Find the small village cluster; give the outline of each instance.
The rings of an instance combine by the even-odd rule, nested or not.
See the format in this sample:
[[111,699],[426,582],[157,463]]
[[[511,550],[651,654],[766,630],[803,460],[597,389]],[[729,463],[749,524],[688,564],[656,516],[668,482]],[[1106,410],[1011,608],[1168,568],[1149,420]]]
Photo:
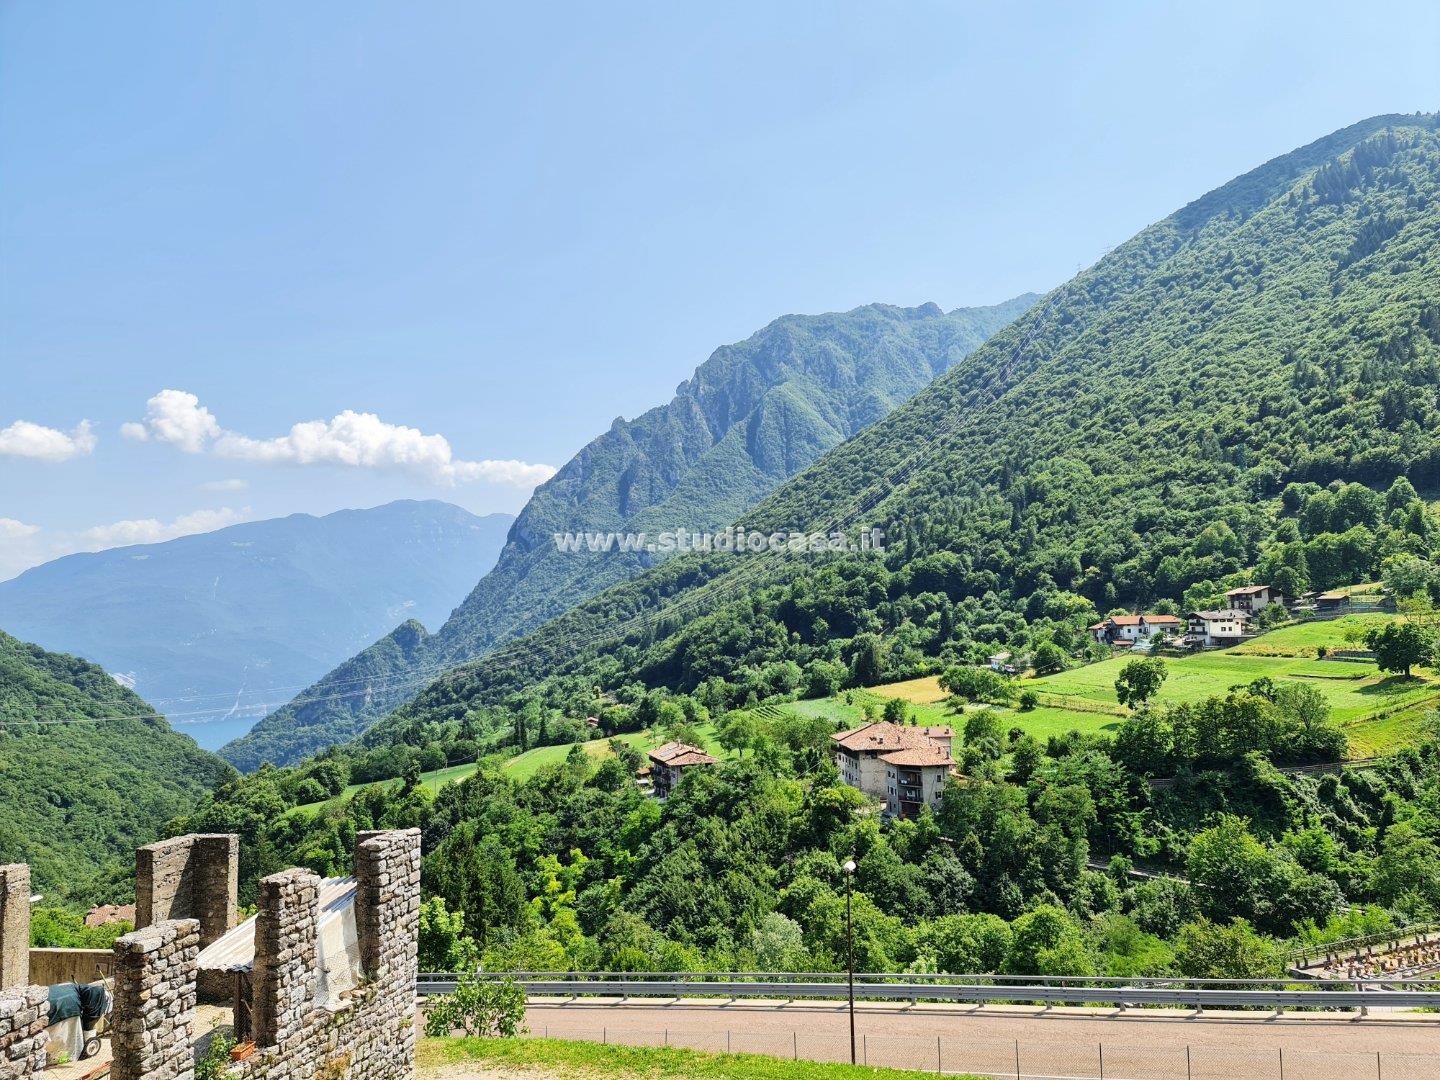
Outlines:
[[[1185,616],[1151,613],[1110,616],[1087,628],[1097,642],[1117,648],[1147,648],[1162,639],[1184,648],[1218,648],[1240,643],[1253,635],[1251,625],[1254,618],[1271,605],[1287,606],[1287,600],[1270,585],[1252,584],[1228,590],[1225,595],[1225,606],[1221,609],[1192,611]],[[1305,607],[1318,612],[1336,611],[1349,603],[1348,593],[1337,590],[1306,598]]]

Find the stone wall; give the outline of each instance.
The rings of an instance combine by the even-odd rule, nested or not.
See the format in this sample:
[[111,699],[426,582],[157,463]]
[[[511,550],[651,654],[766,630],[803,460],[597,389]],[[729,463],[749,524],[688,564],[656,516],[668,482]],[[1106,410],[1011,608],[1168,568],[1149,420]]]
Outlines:
[[305,1035],[305,1020],[314,1008],[318,981],[316,965],[319,877],[307,870],[291,869],[263,879],[259,886],[253,977],[252,1019],[257,1047],[278,1047],[283,1053]]
[[21,1080],[41,1072],[46,1066],[44,1033],[48,1016],[48,1002],[47,989],[41,985],[0,990],[0,1080]]
[[[227,1074],[235,1080],[408,1080],[414,1073],[415,1029],[414,982],[417,970],[420,852],[419,830],[360,834],[355,854],[357,944],[365,977],[360,986],[326,1003],[318,1002],[317,942],[319,878],[306,870],[289,870],[263,879],[259,885],[251,1007],[257,1052]],[[116,945],[116,993],[114,1023],[115,1080],[194,1080],[191,1034],[200,934],[197,920],[163,922],[120,939]]]
[[31,948],[29,953],[30,981],[35,984],[48,986],[67,982],[90,983],[113,975],[114,955],[111,949],[46,948]]
[[30,984],[29,969],[31,880],[29,867],[25,864],[0,865],[0,990],[25,987]]
[[111,1070],[112,1080],[175,1080],[194,1076],[193,1025],[196,996],[196,958],[199,952],[199,921],[187,919],[160,923],[121,937],[115,944],[115,983],[111,1034],[113,1059]]
[[[220,938],[237,924],[238,896],[238,836],[231,834],[190,834],[148,845],[136,851],[136,929],[142,929],[169,920],[197,919],[201,949]],[[225,979],[201,978],[200,990],[207,1000],[224,998],[229,991]]]
[[167,920],[194,919],[198,921],[202,947],[216,940],[235,926],[238,900],[238,837],[231,834],[194,834],[174,838],[140,848],[136,854],[136,929],[142,929]]

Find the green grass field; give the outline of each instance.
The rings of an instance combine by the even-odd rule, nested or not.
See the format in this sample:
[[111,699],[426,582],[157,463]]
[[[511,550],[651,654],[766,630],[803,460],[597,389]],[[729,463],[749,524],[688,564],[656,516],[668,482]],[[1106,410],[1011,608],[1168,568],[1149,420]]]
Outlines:
[[541,1080],[551,1077],[604,1077],[619,1080],[680,1080],[707,1078],[731,1080],[915,1080],[936,1075],[934,1070],[914,1071],[786,1059],[755,1054],[712,1053],[673,1047],[621,1045],[542,1038],[423,1039],[418,1046],[419,1076],[463,1076],[457,1068],[471,1063],[488,1071],[476,1075],[529,1075]]
[[[544,767],[561,764],[575,745],[579,745],[598,762],[610,754],[607,739],[600,739],[578,744],[559,744],[534,748],[506,759],[501,767],[517,781],[522,782],[531,778]],[[446,784],[462,780],[474,773],[479,766],[475,763],[467,763],[428,773],[422,774],[422,786],[435,794]],[[311,816],[350,801],[364,785],[350,785],[339,795],[324,801],[296,806],[288,813]],[[656,730],[618,735],[619,740],[645,751],[661,745],[666,737]],[[705,749],[719,758],[728,754],[716,743],[714,723],[706,723],[698,728]],[[392,784],[393,780],[376,783]]]
[[[1195,702],[1264,677],[1305,683],[1318,689],[1330,704],[1333,719],[1347,731],[1353,756],[1374,756],[1413,742],[1423,714],[1440,706],[1440,677],[1426,670],[1410,681],[1380,672],[1372,662],[1318,660],[1318,651],[1361,647],[1345,638],[1351,628],[1361,630],[1395,616],[1364,614],[1279,628],[1239,647],[1166,660],[1169,674],[1157,702]],[[1116,697],[1113,683],[1129,657],[1119,656],[1047,677],[1023,680],[1021,686],[1039,692],[1042,704],[1033,710],[999,709],[1006,727],[1017,727],[1040,740],[1071,731],[1114,732],[1127,712]],[[935,676],[879,686],[829,699],[800,702],[786,707],[852,724],[862,723],[864,701],[881,708],[888,698],[901,698],[910,704],[918,723],[963,725],[965,714],[950,705]]]

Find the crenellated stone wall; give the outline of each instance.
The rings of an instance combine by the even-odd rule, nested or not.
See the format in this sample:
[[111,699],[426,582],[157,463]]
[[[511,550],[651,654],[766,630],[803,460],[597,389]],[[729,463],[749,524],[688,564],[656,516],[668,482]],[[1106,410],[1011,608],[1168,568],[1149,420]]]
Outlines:
[[283,1052],[304,1036],[306,1019],[314,1007],[318,982],[317,961],[317,933],[319,877],[307,870],[293,869],[264,878],[259,885],[252,1006],[255,1042],[262,1047],[278,1047]]
[[136,928],[142,929],[166,920],[193,919],[198,921],[202,948],[222,936],[236,925],[238,897],[238,836],[231,834],[193,834],[174,838],[139,848],[136,854]]
[[15,988],[24,988],[30,984],[29,970],[31,877],[28,864],[9,864],[0,866],[0,991]]
[[42,1072],[46,1066],[44,1034],[48,1017],[48,989],[41,985],[0,990],[0,1080],[22,1080]]
[[[317,950],[319,879],[308,871],[293,868],[260,881],[250,1008],[258,1048],[253,1057],[229,1069],[233,1080],[399,1080],[413,1076],[415,1045],[415,979],[417,971],[420,853],[419,830],[360,834],[355,853],[357,945],[365,977],[359,986],[323,1003],[318,1000]],[[194,1061],[191,1041],[200,936],[197,920],[165,921],[121,939],[116,944],[116,994],[113,1032],[115,1080],[194,1080]]]

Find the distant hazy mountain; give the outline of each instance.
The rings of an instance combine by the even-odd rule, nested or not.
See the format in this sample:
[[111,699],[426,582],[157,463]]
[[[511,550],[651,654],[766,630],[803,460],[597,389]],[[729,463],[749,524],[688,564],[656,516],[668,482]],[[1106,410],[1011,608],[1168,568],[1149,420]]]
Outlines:
[[360,733],[380,715],[419,692],[429,677],[527,632],[575,604],[654,565],[653,554],[559,554],[552,537],[558,531],[714,530],[728,525],[830,449],[884,417],[1031,307],[1037,297],[1029,293],[998,305],[945,312],[933,303],[909,309],[876,303],[842,313],[782,316],[743,342],[718,348],[677,390],[672,400],[631,420],[618,419],[537,490],[514,524],[498,564],[428,641],[403,632],[404,646],[388,639],[327,676],[222,753],[242,769],[267,761],[283,762]]
[[403,501],[371,509],[342,511],[322,517],[301,514],[237,526],[167,542],[69,556],[32,569],[0,585],[0,626],[22,639],[85,658],[108,669],[204,746],[214,748],[243,733],[259,717],[405,619],[439,625],[495,561],[513,517],[501,514],[479,517],[448,503]]

